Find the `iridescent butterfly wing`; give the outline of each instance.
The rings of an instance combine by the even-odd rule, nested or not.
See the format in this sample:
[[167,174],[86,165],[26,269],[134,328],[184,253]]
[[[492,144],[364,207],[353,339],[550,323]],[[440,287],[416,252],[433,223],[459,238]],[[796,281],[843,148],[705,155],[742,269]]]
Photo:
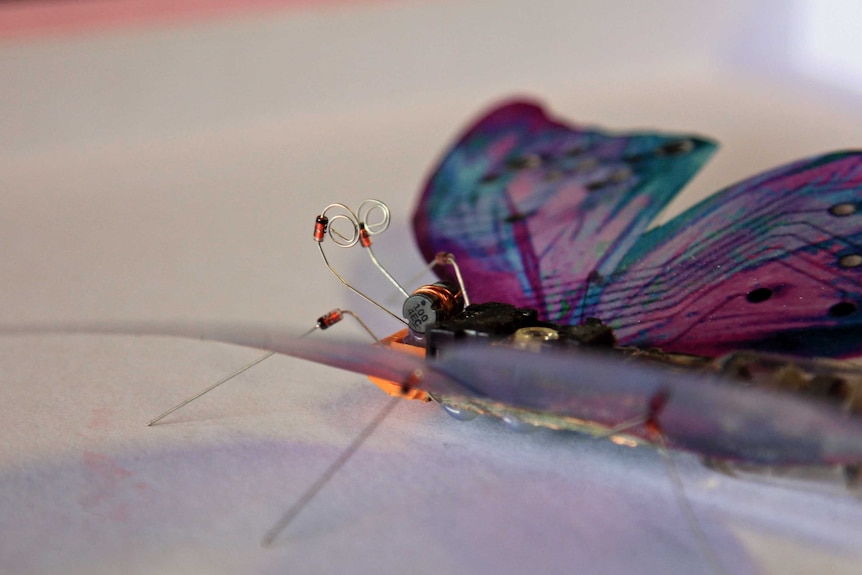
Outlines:
[[572,324],[580,317],[590,275],[610,273],[655,217],[709,157],[716,146],[710,141],[691,136],[651,134],[615,134],[573,127],[551,119],[535,104],[518,100],[496,108],[468,129],[431,175],[414,216],[415,235],[425,258],[431,259],[439,250],[453,253],[468,280],[467,289],[473,302],[496,301],[538,309],[542,317]]
[[[493,300],[538,308],[545,319],[571,324],[595,316],[614,327],[620,343],[711,356],[747,347],[803,355],[848,356],[862,354],[862,288],[862,228],[858,213],[862,205],[862,154],[837,153],[794,163],[752,178],[719,193],[661,227],[644,234],[647,224],[707,158],[713,146],[697,138],[650,135],[618,136],[580,131],[548,119],[538,107],[519,103],[504,106],[479,122],[456,144],[430,179],[414,216],[417,238],[425,256],[444,249],[457,255],[474,301]],[[566,145],[585,150],[577,156],[587,160],[595,179],[567,166]],[[550,185],[547,174],[558,170],[569,176]],[[597,175],[622,171],[630,178],[602,178]],[[533,154],[544,161],[518,161]],[[597,142],[595,149],[582,143]]]
[[632,247],[615,272],[592,286],[584,313],[608,319],[623,343],[641,346],[658,346],[665,350],[713,356],[743,348],[783,352],[797,355],[850,356],[862,353],[862,257],[862,153],[842,152],[800,161],[757,176],[725,189],[664,225],[647,233]]

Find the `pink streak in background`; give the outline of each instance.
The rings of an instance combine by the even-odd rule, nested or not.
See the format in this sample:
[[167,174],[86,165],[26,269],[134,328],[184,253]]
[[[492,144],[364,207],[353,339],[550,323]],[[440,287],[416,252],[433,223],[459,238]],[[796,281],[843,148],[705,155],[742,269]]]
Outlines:
[[181,2],[174,0],[32,0],[30,1],[0,2],[0,38],[19,38],[35,36],[65,35],[147,25],[221,18],[237,14],[267,12],[292,9],[297,10],[327,8],[357,4],[369,4],[381,0],[185,0]]

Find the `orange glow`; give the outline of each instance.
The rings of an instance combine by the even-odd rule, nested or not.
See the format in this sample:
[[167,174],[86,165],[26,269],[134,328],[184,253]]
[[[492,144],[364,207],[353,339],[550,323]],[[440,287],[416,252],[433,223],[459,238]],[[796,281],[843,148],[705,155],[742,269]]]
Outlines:
[[[401,383],[399,383],[377,377],[369,376],[369,380],[391,396],[401,397],[407,399],[425,401],[430,401],[430,398],[426,392],[418,389],[411,389],[404,394]],[[420,347],[415,346],[402,343],[407,334],[409,332],[405,329],[381,340],[381,343],[385,346],[396,351],[407,353],[420,357],[425,357],[425,349]]]

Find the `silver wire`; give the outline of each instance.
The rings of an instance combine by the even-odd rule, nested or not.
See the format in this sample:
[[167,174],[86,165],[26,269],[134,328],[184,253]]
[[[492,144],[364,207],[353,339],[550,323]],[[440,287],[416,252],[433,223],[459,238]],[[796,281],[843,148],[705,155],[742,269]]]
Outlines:
[[[389,227],[391,220],[391,213],[387,205],[379,200],[369,199],[361,202],[356,212],[343,203],[331,203],[321,212],[321,216],[328,218],[328,234],[335,244],[344,248],[350,248],[360,240],[360,228],[364,227],[369,236],[373,236],[385,232]],[[350,225],[348,231],[335,223],[347,220]],[[331,216],[327,214],[335,210],[339,212]]]
[[339,310],[343,314],[349,315],[355,319],[359,324],[372,338],[376,343],[380,344],[381,341],[365,322],[355,313],[349,310]]
[[[327,227],[327,233],[335,245],[344,248],[349,248],[353,246],[358,242],[360,237],[359,226],[359,220],[356,214],[347,205],[340,203],[334,203],[329,205],[322,211],[321,216],[328,220]],[[338,224],[344,220],[350,224],[346,232],[350,235],[345,235],[344,231],[344,226]],[[334,210],[342,210],[347,213],[340,213],[330,216],[326,214]]]
[[[376,235],[387,230],[390,224],[391,218],[390,210],[386,204],[378,200],[372,199],[368,199],[361,202],[357,210],[358,220],[364,224],[369,235]],[[381,215],[378,221],[373,220],[373,215],[379,212]]]
[[[668,448],[664,434],[659,431],[656,443],[657,450],[666,462],[665,466],[669,479],[672,484],[677,503],[699,544],[702,553],[714,572],[721,575],[727,574],[708,539],[704,529],[685,494],[684,486],[674,459]],[[638,416],[617,425],[600,434],[592,437],[599,439],[610,437],[619,433],[645,424],[650,420],[650,416]]]
[[261,540],[261,546],[270,547],[278,536],[299,514],[314,498],[358,450],[362,445],[374,432],[403,398],[393,395],[380,411],[353,440],[350,444],[326,470],[283,515],[264,536]]
[[406,299],[411,296],[380,263],[370,246],[366,246],[366,250],[373,263],[384,275],[399,291]]
[[348,283],[330,264],[326,256],[322,246],[322,242],[316,242],[322,258],[327,267],[339,280],[343,285],[367,301],[406,326],[409,324],[402,318]]
[[[265,360],[272,356],[276,352],[268,351],[240,368],[199,392],[160,414],[148,422],[146,426],[152,426],[167,416],[199,398]],[[379,339],[376,335],[362,319],[355,313],[349,310],[338,310],[342,315],[346,314],[354,318],[359,324],[372,338],[376,343],[380,343]],[[310,335],[320,328],[318,324],[306,331],[298,337],[304,338]]]
[[[388,229],[391,221],[391,212],[384,202],[373,199],[367,199],[360,203],[358,208],[355,212],[343,203],[334,203],[329,205],[321,212],[321,216],[328,219],[327,233],[335,245],[342,248],[350,248],[357,244],[361,237],[361,230],[364,228],[368,235],[372,236],[382,233]],[[404,288],[385,268],[378,259],[370,246],[365,246],[373,264],[401,293],[406,298],[410,296]],[[336,274],[343,283],[352,289],[341,277]],[[341,222],[349,222],[347,230]],[[334,216],[327,215],[334,211],[338,212]],[[371,301],[367,296],[361,294],[366,300]],[[327,261],[327,265],[332,271],[332,267]]]
[[644,425],[648,421],[648,417],[644,416],[638,416],[638,417],[627,420],[620,423],[613,427],[609,428],[601,433],[591,436],[595,439],[605,439],[634,428]]
[[448,265],[452,266],[455,272],[457,281],[464,301],[464,306],[469,307],[470,303],[465,284],[458,265],[453,254],[449,253],[442,254],[442,253],[437,255],[431,265]]
[[[148,422],[146,426],[152,426],[160,420],[223,384],[275,354],[271,351],[265,353],[242,367],[203,390],[188,398],[171,408],[162,413]],[[312,330],[303,335],[303,337],[312,331]]]
[[684,486],[674,459],[668,448],[663,434],[659,432],[658,450],[666,462],[666,469],[670,480],[675,487],[674,491],[679,506],[701,548],[701,552],[716,574],[723,575],[727,574],[707,536],[703,526],[694,511],[685,493]]

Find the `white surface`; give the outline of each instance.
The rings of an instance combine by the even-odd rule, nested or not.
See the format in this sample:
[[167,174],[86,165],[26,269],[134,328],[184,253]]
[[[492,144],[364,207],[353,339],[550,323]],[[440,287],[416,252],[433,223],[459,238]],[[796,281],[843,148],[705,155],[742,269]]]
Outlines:
[[[776,2],[645,2],[637,14],[624,2],[455,2],[386,5],[76,39],[27,41],[0,47],[0,322],[159,319],[267,321],[304,329],[333,306],[354,308],[384,333],[397,327],[348,295],[319,261],[310,237],[313,217],[329,202],[378,198],[390,204],[396,224],[374,245],[398,278],[411,278],[421,265],[408,228],[411,206],[422,178],[441,149],[483,105],[513,92],[537,95],[564,118],[618,128],[645,127],[701,132],[719,139],[724,148],[671,210],[759,170],[829,149],[860,146],[858,98],[792,75],[773,42]],[[163,573],[403,572],[490,573],[713,573],[679,507],[660,455],[546,432],[519,436],[489,422],[458,423],[429,406],[405,402],[286,532],[274,550],[260,550],[258,539],[384,404],[385,398],[360,377],[277,357],[151,429],[147,419],[256,356],[252,350],[199,342],[152,338],[47,336],[0,338],[0,572]],[[862,504],[845,494],[804,491],[723,478],[678,455],[686,493],[727,573],[858,573],[862,560]],[[386,300],[393,291],[371,272],[362,253],[336,253],[343,272]],[[345,321],[341,335],[359,332]]]

